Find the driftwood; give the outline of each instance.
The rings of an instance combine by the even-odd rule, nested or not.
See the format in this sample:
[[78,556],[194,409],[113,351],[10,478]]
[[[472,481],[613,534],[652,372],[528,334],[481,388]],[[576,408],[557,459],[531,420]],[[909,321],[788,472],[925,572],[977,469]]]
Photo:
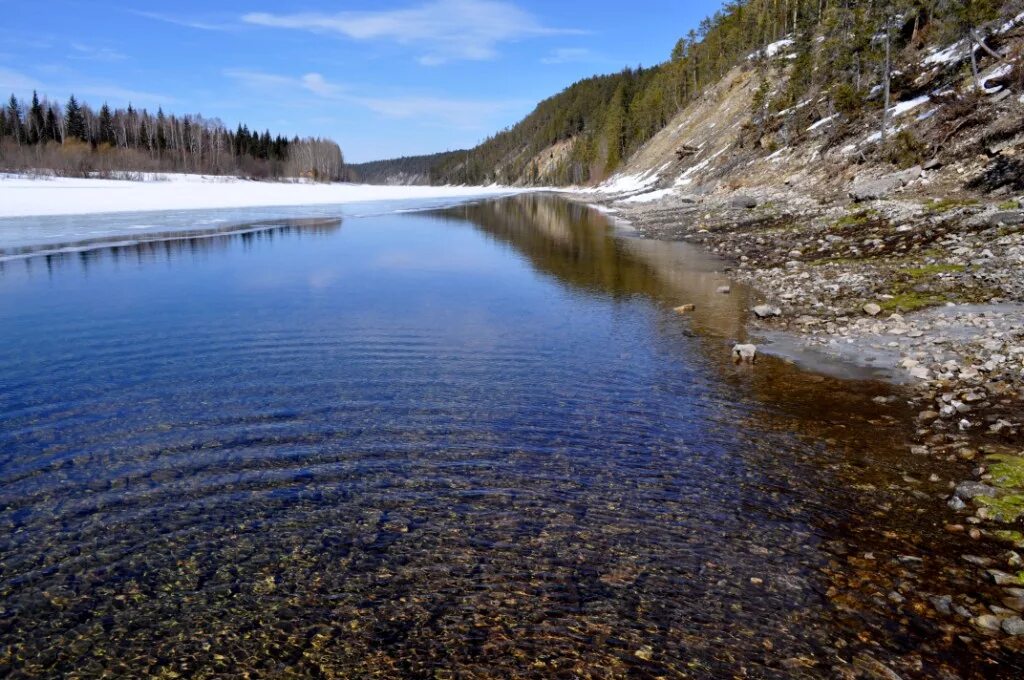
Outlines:
[[699,153],[700,149],[689,145],[683,145],[675,151],[677,157],[681,160]]
[[985,52],[991,57],[1004,64],[1006,63],[1004,57],[993,50],[986,44],[986,38],[981,37],[974,28],[970,32],[975,44],[973,48],[975,50],[979,48]]

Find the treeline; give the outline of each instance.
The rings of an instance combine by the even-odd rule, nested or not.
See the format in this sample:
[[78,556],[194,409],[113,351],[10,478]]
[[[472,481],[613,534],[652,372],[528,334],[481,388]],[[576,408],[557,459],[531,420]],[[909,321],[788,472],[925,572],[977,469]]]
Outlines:
[[0,168],[16,171],[46,170],[62,175],[108,175],[127,172],[187,172],[222,175],[237,175],[259,179],[303,177],[324,181],[337,181],[343,176],[343,155],[337,144],[326,139],[273,136],[269,131],[259,132],[241,124],[232,132],[219,120],[196,115],[177,116],[135,108],[113,109],[104,103],[97,112],[72,95],[64,105],[42,99],[34,92],[31,102],[19,101],[13,94],[0,112]]
[[[581,81],[543,102],[520,123],[495,135],[470,151],[441,156],[429,172],[436,183],[485,183],[554,184],[582,183],[607,177],[676,115],[736,66],[744,64],[759,70],[763,85],[754,116],[767,127],[781,125],[773,115],[809,101],[787,123],[797,130],[800,115],[815,120],[838,111],[851,119],[883,108],[882,86],[894,72],[898,74],[889,84],[894,97],[911,88],[915,69],[925,47],[970,41],[975,62],[988,59],[996,37],[986,38],[986,29],[1024,11],[1022,0],[732,0],[677,42],[668,61],[651,68],[637,68]],[[788,42],[772,58],[764,48],[784,40]],[[569,146],[555,156],[546,150],[560,144]],[[402,159],[401,164],[411,166],[411,159]],[[778,62],[788,65],[780,74]]]

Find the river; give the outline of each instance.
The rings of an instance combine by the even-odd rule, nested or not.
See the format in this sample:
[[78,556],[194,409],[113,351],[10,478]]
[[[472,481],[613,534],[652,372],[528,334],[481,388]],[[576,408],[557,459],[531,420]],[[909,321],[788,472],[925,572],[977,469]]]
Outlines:
[[[529,195],[412,212],[310,213],[212,233],[167,234],[7,259],[0,268],[0,674],[10,677],[459,677],[855,677],[884,662],[909,676],[1013,677],[1015,660],[936,614],[929,598],[966,589],[959,554],[973,550],[969,538],[942,531],[956,516],[943,505],[953,470],[910,455],[899,394],[881,381],[817,372],[766,355],[753,365],[733,365],[730,346],[744,335],[751,294],[736,284],[724,295],[722,265],[688,246],[635,239],[594,211],[551,196]],[[689,316],[672,311],[684,302],[697,305]]]

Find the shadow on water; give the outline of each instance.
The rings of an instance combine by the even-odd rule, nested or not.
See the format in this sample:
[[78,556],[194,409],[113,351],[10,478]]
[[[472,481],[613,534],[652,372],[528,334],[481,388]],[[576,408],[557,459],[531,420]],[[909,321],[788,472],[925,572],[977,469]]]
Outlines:
[[[718,262],[683,244],[642,241],[617,232],[595,211],[556,198],[528,196],[417,214],[311,225],[317,240],[296,224],[247,233],[114,246],[55,257],[45,286],[32,280],[38,257],[0,269],[9,304],[0,303],[6,358],[0,352],[0,674],[12,677],[102,676],[255,677],[885,677],[879,659],[908,677],[1014,677],[1014,652],[936,615],[928,597],[980,588],[962,572],[959,555],[981,549],[944,532],[947,469],[906,455],[905,415],[885,384],[821,376],[769,356],[751,368],[730,362],[731,341],[744,338],[749,291],[716,292],[727,281]],[[696,313],[681,318],[671,308],[696,303]]]

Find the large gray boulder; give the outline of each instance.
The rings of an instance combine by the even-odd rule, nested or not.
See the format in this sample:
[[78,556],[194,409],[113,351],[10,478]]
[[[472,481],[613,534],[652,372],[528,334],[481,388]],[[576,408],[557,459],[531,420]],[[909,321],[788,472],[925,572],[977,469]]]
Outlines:
[[987,221],[989,226],[997,227],[1000,226],[1015,226],[1024,224],[1024,211],[1020,210],[1014,211],[1006,211],[998,212],[988,217]]
[[849,193],[850,197],[858,202],[882,199],[905,184],[898,179],[890,176],[872,180],[857,180],[854,184]]
[[921,177],[923,170],[921,166],[915,166],[908,170],[891,174],[877,179],[859,178],[855,181],[849,193],[850,197],[859,202],[882,199],[898,189]]
[[732,207],[742,209],[755,209],[758,205],[758,201],[753,197],[746,195],[739,195],[733,197],[730,202]]

